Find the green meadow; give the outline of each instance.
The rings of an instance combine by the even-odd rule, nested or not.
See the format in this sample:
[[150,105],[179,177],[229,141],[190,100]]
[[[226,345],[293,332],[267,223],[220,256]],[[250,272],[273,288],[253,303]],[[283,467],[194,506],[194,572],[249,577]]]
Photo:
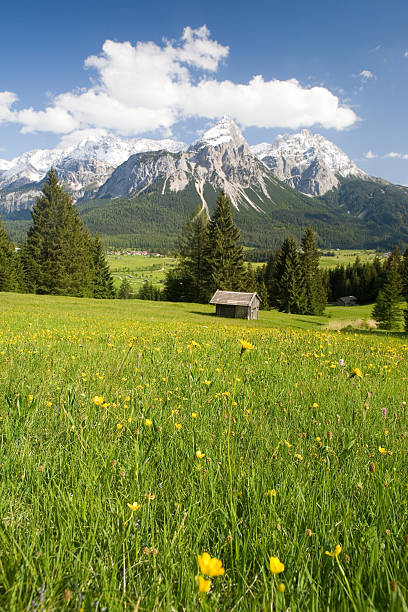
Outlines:
[[[145,281],[150,282],[157,286],[161,286],[164,282],[166,271],[178,263],[174,257],[131,255],[124,255],[110,254],[107,258],[114,280],[115,287],[119,287],[124,277],[128,280],[135,293]],[[320,266],[323,268],[332,268],[339,264],[353,264],[356,258],[359,257],[362,263],[373,261],[377,251],[371,250],[333,250],[333,256],[322,255],[320,259]],[[253,263],[254,267],[265,264],[261,263]],[[382,254],[376,254],[382,259]]]
[[[406,611],[408,607],[408,421],[407,417],[408,341],[404,333],[389,334],[368,328],[371,307],[329,307],[322,318],[261,311],[259,320],[251,322],[215,318],[212,306],[131,300],[96,300],[3,293],[0,302],[0,610],[144,610],[267,610]],[[197,560],[205,551],[221,562],[208,565]]]

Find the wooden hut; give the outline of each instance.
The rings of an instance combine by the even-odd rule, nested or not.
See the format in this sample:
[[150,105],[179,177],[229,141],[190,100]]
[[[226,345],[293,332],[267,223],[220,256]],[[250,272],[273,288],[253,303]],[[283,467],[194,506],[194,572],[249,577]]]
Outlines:
[[216,304],[216,316],[247,319],[258,319],[258,313],[261,300],[256,292],[250,293],[217,290],[210,301],[210,304]]

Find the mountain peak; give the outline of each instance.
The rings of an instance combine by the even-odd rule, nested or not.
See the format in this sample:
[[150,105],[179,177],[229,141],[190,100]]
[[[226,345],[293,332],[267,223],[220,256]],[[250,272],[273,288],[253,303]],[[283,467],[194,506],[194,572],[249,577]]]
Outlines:
[[191,146],[195,148],[200,148],[208,146],[216,146],[230,142],[236,147],[247,143],[243,136],[240,129],[230,116],[224,114],[217,123],[204,133],[202,137]]

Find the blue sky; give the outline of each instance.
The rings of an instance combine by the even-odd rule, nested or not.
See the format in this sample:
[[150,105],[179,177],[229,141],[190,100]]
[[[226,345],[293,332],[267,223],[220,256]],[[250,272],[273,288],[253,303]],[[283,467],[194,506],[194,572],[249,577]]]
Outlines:
[[62,139],[91,130],[111,130],[123,136],[167,136],[190,142],[197,137],[197,131],[203,129],[224,113],[231,114],[241,125],[250,144],[272,140],[276,134],[295,131],[307,127],[326,136],[342,148],[367,172],[401,184],[408,184],[408,138],[407,115],[408,83],[408,2],[397,0],[389,3],[361,0],[336,2],[272,1],[252,3],[235,0],[196,2],[141,1],[71,0],[67,4],[39,0],[34,3],[25,1],[3,5],[0,45],[0,157],[9,159],[29,149],[53,147]]

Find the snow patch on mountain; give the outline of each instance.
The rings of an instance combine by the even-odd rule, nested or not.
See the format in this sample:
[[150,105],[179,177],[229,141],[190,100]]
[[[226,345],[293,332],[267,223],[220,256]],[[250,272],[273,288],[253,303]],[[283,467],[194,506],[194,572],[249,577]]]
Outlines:
[[272,143],[262,143],[252,146],[251,150],[271,171],[278,178],[284,181],[292,187],[308,195],[322,195],[331,189],[338,186],[338,176],[345,177],[356,177],[371,181],[370,176],[363,171],[336,145],[322,136],[305,129],[295,134],[278,135]]

